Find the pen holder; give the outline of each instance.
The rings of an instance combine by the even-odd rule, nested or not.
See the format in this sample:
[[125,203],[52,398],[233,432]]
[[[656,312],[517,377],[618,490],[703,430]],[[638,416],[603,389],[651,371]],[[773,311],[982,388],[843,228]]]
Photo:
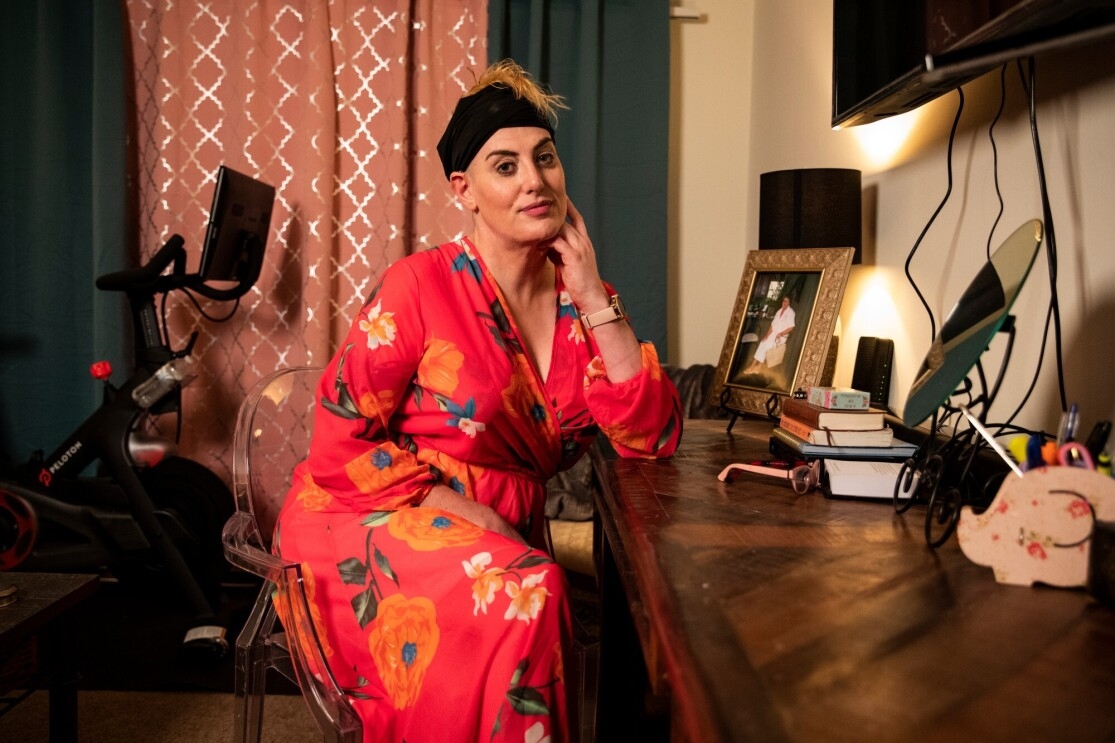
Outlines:
[[1089,555],[1099,522],[1115,521],[1115,479],[1089,469],[1067,466],[1031,468],[1023,477],[1007,476],[989,507],[977,515],[970,507],[962,508],[956,534],[962,551],[973,563],[991,567],[998,582],[1015,585],[1045,584],[1060,587],[1084,587],[1088,581]]

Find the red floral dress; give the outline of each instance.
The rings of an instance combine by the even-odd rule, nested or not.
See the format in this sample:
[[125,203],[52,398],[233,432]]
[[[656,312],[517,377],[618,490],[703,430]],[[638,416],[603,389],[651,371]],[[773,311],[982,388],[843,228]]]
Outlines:
[[564,574],[548,554],[419,503],[439,482],[491,507],[538,546],[541,542],[546,479],[579,459],[601,429],[622,456],[669,456],[682,435],[678,393],[662,371],[653,345],[642,343],[642,371],[631,380],[612,385],[562,286],[555,286],[556,327],[550,372],[544,381],[527,355],[496,284],[467,239],[408,256],[390,267],[372,292],[321,379],[310,455],[295,471],[295,482],[282,510],[274,544],[284,558],[301,562],[312,609],[332,670],[364,721],[366,741],[567,741],[563,661],[571,626]]

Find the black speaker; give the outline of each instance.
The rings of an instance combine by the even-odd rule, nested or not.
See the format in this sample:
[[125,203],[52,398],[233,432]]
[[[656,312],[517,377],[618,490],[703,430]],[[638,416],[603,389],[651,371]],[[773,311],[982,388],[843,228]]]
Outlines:
[[861,337],[857,348],[851,386],[855,389],[869,393],[872,407],[889,409],[889,389],[894,345],[892,340],[873,337]]

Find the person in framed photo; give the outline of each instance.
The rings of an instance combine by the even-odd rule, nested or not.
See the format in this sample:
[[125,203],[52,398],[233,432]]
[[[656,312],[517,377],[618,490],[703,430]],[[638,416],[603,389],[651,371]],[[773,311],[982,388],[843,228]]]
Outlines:
[[751,364],[745,373],[760,373],[767,369],[781,365],[784,361],[787,342],[796,325],[796,314],[789,295],[784,294],[781,299],[781,307],[776,311],[766,334],[760,341],[755,351]]

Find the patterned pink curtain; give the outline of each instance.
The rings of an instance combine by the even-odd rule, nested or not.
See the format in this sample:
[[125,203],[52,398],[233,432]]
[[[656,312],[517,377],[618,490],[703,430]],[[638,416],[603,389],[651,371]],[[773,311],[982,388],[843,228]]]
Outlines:
[[184,392],[180,452],[229,479],[229,450],[236,411],[245,391],[261,377],[280,366],[325,363],[380,273],[398,257],[462,234],[470,223],[452,199],[437,160],[435,145],[456,101],[486,63],[487,0],[224,0],[215,3],[127,0],[135,69],[135,141],[140,245],[144,259],[175,232],[185,237],[192,272],[197,269],[217,168],[222,164],[272,184],[278,191],[261,279],[225,323],[211,320],[227,315],[232,306],[174,294],[167,303],[173,346],[181,348],[194,330],[200,333],[195,348],[200,375]]

